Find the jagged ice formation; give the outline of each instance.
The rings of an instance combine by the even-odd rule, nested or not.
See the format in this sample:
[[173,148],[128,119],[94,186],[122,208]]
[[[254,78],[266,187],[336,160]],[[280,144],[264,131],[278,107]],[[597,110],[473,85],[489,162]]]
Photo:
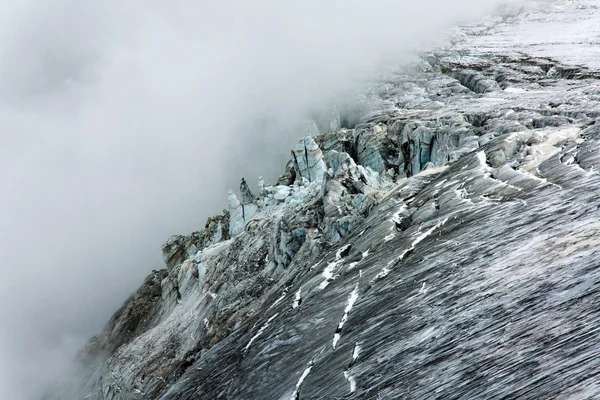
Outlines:
[[[231,191],[226,212],[208,220],[204,229],[189,236],[172,236],[162,248],[167,269],[153,272],[81,354],[85,380],[72,396],[78,399],[255,399],[598,398],[598,374],[600,250],[600,76],[597,46],[577,43],[600,19],[597,2],[582,0],[540,8],[457,29],[447,46],[423,54],[377,83],[364,95],[365,113],[352,128],[340,126],[348,117],[334,112],[326,133],[318,134],[315,122],[292,151],[291,158],[277,184],[269,185],[261,179],[255,192],[242,179],[240,199]],[[573,58],[568,46],[582,52]]]

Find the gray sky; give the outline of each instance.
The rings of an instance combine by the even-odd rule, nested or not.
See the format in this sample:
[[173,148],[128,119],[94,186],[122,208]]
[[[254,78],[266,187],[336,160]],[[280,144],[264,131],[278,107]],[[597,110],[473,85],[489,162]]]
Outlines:
[[[293,1],[271,0],[126,0],[83,1],[77,0],[0,0],[0,274],[0,398],[29,400],[39,385],[52,381],[80,345],[99,330],[130,292],[134,291],[151,269],[162,268],[160,246],[171,234],[192,232],[202,227],[206,218],[226,207],[226,190],[237,186],[239,177],[278,176],[294,141],[303,134],[290,128],[309,110],[323,106],[334,95],[349,92],[376,71],[383,59],[395,59],[417,42],[432,39],[459,16],[475,17],[492,3],[479,0],[313,0]],[[273,122],[259,130],[255,121],[266,116]]]

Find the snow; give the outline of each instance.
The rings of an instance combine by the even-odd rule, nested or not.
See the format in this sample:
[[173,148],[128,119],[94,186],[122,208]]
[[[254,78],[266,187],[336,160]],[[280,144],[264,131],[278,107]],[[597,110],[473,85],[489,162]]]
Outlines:
[[400,214],[405,211],[407,210],[407,206],[404,204],[402,204],[394,213],[391,219],[391,221],[397,223],[401,223],[402,219],[400,218]]
[[332,344],[333,349],[335,349],[337,345],[337,344],[341,338],[341,334],[335,332]]
[[344,376],[349,383],[350,387],[350,393],[354,393],[356,390],[356,383],[355,378],[350,375],[348,371],[344,371]]
[[328,265],[324,270],[322,274],[325,280],[319,285],[320,290],[321,289],[325,289],[334,278],[333,272],[336,267],[337,267],[337,263],[336,262],[332,262],[328,264]]
[[372,282],[385,278],[391,271],[392,266],[402,260],[407,253],[415,249],[418,244],[429,236],[437,229],[442,226],[447,222],[448,218],[444,218],[446,219],[441,220],[434,226],[423,233],[420,233],[420,230],[416,232],[421,234],[419,234],[413,241],[410,248],[403,250],[400,254],[387,264],[371,281]]
[[324,277],[324,281],[318,286],[321,290],[325,289],[329,284],[329,283],[335,279],[334,271],[343,261],[342,253],[343,253],[351,247],[351,244],[340,247],[336,253],[335,261],[328,263],[328,266],[323,270],[322,275]]
[[247,351],[251,345],[266,329],[269,325],[279,314],[277,313],[268,319],[268,320],[259,330],[256,335],[253,336],[248,343],[245,348],[244,352],[248,352]]
[[561,5],[557,2],[529,2],[534,5],[528,12],[530,15],[514,24],[501,24],[494,29],[493,37],[486,35],[472,38],[471,45],[480,52],[503,52],[507,53],[514,49],[527,49],[528,55],[536,57],[550,57],[572,65],[581,65],[591,68],[600,68],[600,48],[594,38],[600,37],[600,13],[592,12],[588,6],[597,6],[597,0],[579,0]]
[[311,362],[308,367],[304,370],[300,378],[297,383],[294,391],[290,399],[291,400],[296,400],[299,388],[310,372],[313,366],[312,362]]
[[301,292],[302,288],[300,287],[296,293],[295,296],[294,302],[292,306],[294,309],[298,308],[302,299],[301,294]]
[[287,294],[287,289],[285,289],[282,294],[268,309],[269,310],[274,307],[279,303],[282,301],[283,301]]
[[486,155],[484,151],[480,151],[476,153],[476,155],[481,166],[487,169],[488,167],[486,160]]
[[388,267],[384,267],[374,278],[373,281],[375,281],[386,277],[391,271]]
[[563,140],[580,138],[579,137],[582,128],[576,127],[562,127],[542,130],[539,133],[545,138],[542,142],[531,146],[531,153],[534,157],[530,161],[521,165],[519,170],[523,172],[529,172],[533,178],[534,177],[539,178],[534,175],[533,172],[537,173],[537,169],[542,162],[559,153],[561,149],[555,146]]
[[359,358],[361,348],[359,344],[357,343],[356,342],[353,352],[352,357],[354,362],[355,361]]
[[448,218],[444,219],[439,222],[433,227],[428,230],[424,233],[420,235],[413,241],[411,249],[412,250],[422,241],[429,236],[437,229],[443,225],[447,222]]
[[341,331],[348,318],[349,313],[352,309],[354,304],[357,300],[359,291],[358,290],[358,284],[356,284],[355,288],[348,298],[348,302],[346,307],[344,311],[344,314],[339,324],[338,323],[337,331],[334,335],[333,342],[333,349],[336,349],[337,344],[341,337]]

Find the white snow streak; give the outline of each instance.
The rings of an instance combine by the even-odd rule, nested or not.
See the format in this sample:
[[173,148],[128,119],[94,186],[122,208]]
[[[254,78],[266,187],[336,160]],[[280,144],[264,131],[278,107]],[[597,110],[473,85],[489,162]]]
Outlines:
[[373,277],[373,281],[375,281],[386,277],[391,271],[386,265],[374,278]]
[[400,213],[401,213],[407,209],[407,206],[404,204],[402,204],[399,208],[393,215],[391,219],[391,221],[399,224],[403,221],[402,220],[400,217]]
[[356,361],[358,358],[360,354],[360,349],[361,351],[360,345],[357,343],[356,342],[353,352],[353,356],[352,354],[353,361]]
[[321,290],[326,288],[333,279],[334,281],[335,277],[333,271],[340,265],[343,260],[342,253],[346,251],[347,249],[351,247],[351,243],[347,245],[343,246],[336,252],[336,256],[335,261],[329,263],[327,267],[323,271],[322,276],[324,277],[324,281],[318,286]]
[[348,319],[348,315],[352,308],[358,297],[358,283],[349,297],[347,306],[346,306],[344,314],[339,324],[338,323],[337,331],[334,335],[332,346],[334,350],[335,349],[339,340],[341,337],[341,330]]
[[337,345],[337,344],[341,338],[341,334],[337,333],[334,334],[333,343],[333,349],[335,349]]
[[356,388],[356,383],[355,378],[350,375],[348,371],[344,371],[344,376],[349,383],[350,385],[350,392],[353,393],[355,392]]
[[430,235],[437,229],[443,225],[447,222],[448,218],[444,219],[445,220],[440,221],[433,227],[417,237],[413,242],[412,245],[411,250],[413,250],[419,243]]
[[255,336],[251,338],[251,339],[246,346],[244,352],[246,352],[254,341],[263,333],[265,329],[269,326],[270,322],[278,316],[278,313],[269,318],[268,320],[259,330]]
[[433,233],[437,229],[443,225],[449,220],[446,218],[440,221],[433,227],[417,236],[413,241],[410,248],[405,250],[398,256],[388,263],[371,281],[372,282],[385,278],[391,271],[393,265],[400,261],[404,258],[407,253],[415,249],[418,244]]
[[284,300],[284,299],[287,294],[287,287],[283,292],[281,296],[267,309],[269,310],[275,306],[279,303]]
[[296,385],[295,389],[290,399],[291,400],[296,400],[296,397],[298,393],[298,391],[301,385],[310,372],[313,366],[312,361],[307,368],[304,371]]
[[487,164],[486,157],[486,155],[484,151],[480,151],[476,153],[476,154],[481,165],[483,167],[486,169],[489,168]]

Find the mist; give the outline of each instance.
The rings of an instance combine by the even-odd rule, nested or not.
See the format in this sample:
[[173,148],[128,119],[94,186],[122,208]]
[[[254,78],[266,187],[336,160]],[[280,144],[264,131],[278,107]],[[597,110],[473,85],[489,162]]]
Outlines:
[[0,272],[0,398],[34,400],[42,387],[58,379],[78,348],[103,327],[110,316],[151,270],[163,268],[161,245],[172,234],[185,234],[202,228],[206,219],[226,207],[227,189],[238,186],[239,178],[263,175],[272,181],[281,173],[294,141],[304,134],[297,128],[309,113],[353,92],[391,60],[399,60],[418,44],[438,39],[457,19],[474,18],[486,12],[493,1],[469,0],[306,0],[302,1],[256,0],[193,1],[131,0],[80,1],[0,0]]

